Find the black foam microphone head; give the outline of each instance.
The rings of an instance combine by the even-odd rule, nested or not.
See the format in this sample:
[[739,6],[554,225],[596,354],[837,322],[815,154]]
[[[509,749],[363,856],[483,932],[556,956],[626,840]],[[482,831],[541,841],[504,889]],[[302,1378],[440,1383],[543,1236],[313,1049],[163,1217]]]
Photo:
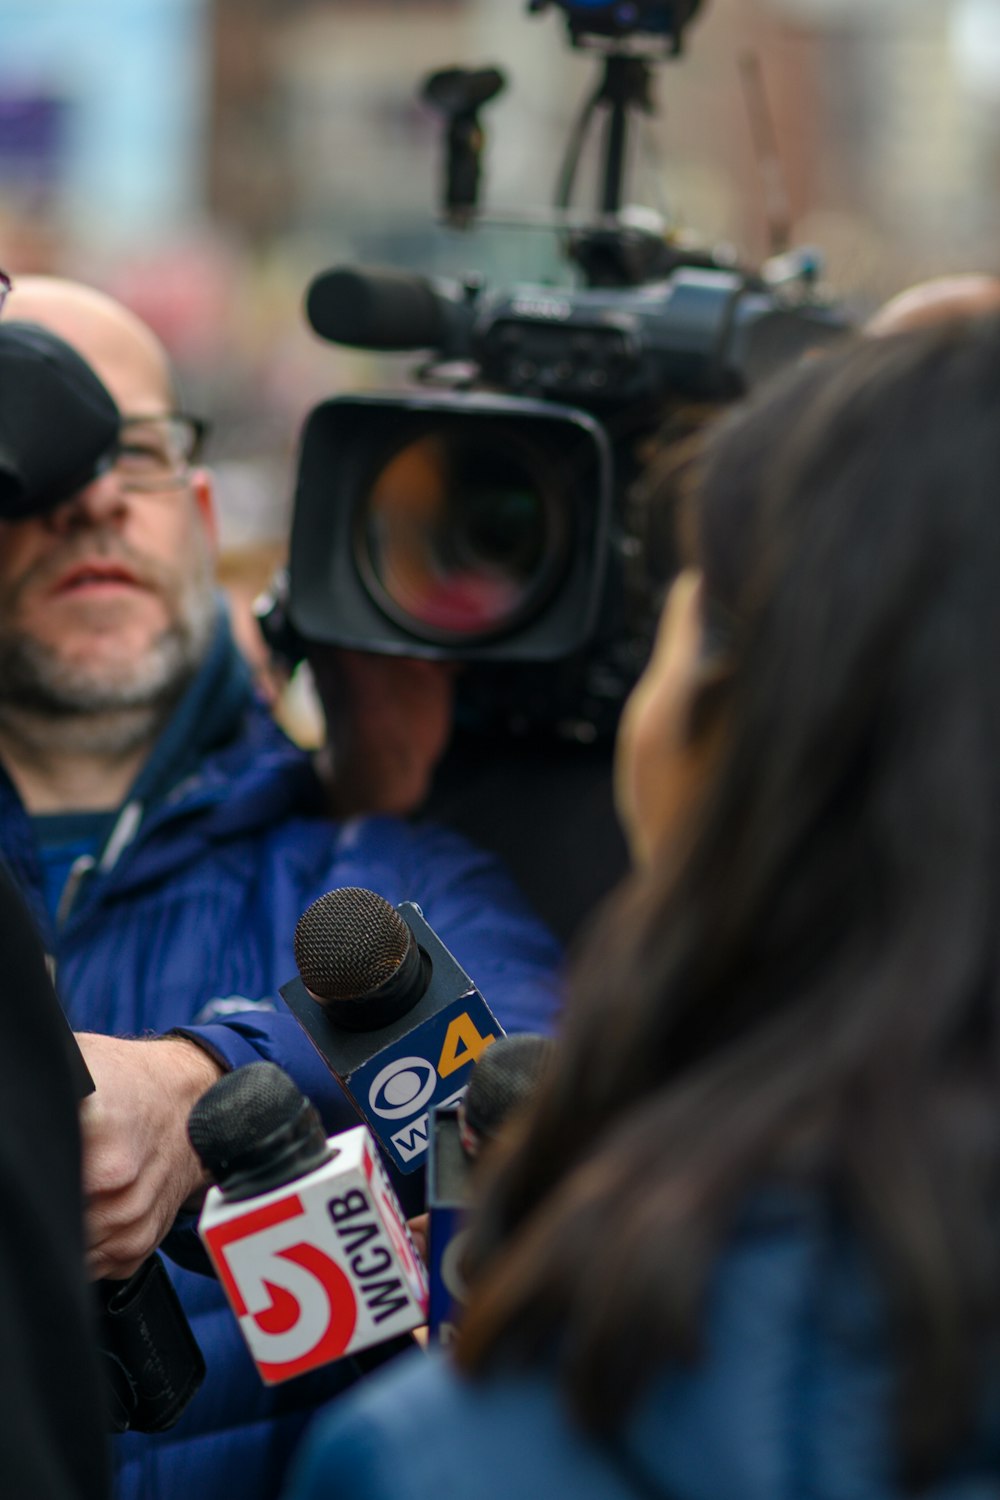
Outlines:
[[293,938],[296,963],[304,985],[337,1023],[356,1030],[377,1029],[411,1010],[427,988],[418,948],[409,927],[394,907],[379,894],[363,888],[345,887],[327,893],[312,904],[300,918]]
[[72,347],[45,328],[28,322],[5,320],[0,326],[0,519],[13,520],[46,512],[90,482],[112,452],[119,434],[120,415],[116,404],[96,373]]
[[532,1095],[550,1059],[553,1047],[551,1039],[540,1034],[526,1033],[499,1038],[489,1046],[476,1063],[460,1107],[460,1122],[463,1148],[473,1156],[483,1143],[495,1137],[509,1115]]
[[225,1073],[196,1103],[188,1116],[188,1136],[196,1153],[227,1199],[237,1200],[280,1186],[313,1170],[331,1155],[318,1112],[286,1072],[273,1063],[261,1061]]

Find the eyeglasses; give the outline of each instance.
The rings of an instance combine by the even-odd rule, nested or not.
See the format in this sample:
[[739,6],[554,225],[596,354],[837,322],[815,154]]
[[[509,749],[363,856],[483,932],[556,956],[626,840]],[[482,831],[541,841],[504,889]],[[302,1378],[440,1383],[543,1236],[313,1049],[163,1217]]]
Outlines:
[[139,492],[154,491],[183,485],[192,464],[198,459],[209,425],[197,417],[178,412],[155,416],[127,416],[122,419],[118,442],[109,459],[108,467],[115,473],[124,489]]
[[11,278],[2,270],[0,270],[0,313],[2,313],[3,307],[12,285]]

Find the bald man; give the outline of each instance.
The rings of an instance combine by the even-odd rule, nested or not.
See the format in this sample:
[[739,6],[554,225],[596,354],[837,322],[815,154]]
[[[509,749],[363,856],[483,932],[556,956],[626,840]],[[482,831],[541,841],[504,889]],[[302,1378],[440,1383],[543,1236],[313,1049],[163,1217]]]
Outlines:
[[866,325],[865,332],[870,335],[882,336],[930,327],[947,320],[982,316],[1000,311],[1000,277],[975,272],[933,278],[906,289],[891,299],[878,310]]
[[[97,1086],[83,1113],[84,1165],[90,1268],[95,1277],[127,1277],[200,1201],[206,1182],[185,1133],[190,1106],[225,1069],[266,1057],[287,1068],[320,1109],[330,1132],[357,1123],[353,1109],[275,992],[294,973],[293,936],[298,915],[321,893],[346,884],[376,889],[391,901],[416,900],[464,967],[476,976],[506,1030],[545,1030],[557,1006],[557,949],[493,862],[456,837],[385,818],[337,825],[318,815],[320,795],[307,758],[281,735],[254,693],[214,587],[215,532],[211,475],[195,464],[200,426],[178,410],[167,355],[149,330],[124,308],[95,290],[44,278],[22,278],[12,294],[7,316],[42,324],[72,345],[97,371],[122,412],[121,441],[102,475],[47,514],[0,527],[0,845],[38,920],[56,967],[58,989]],[[209,1366],[206,1382],[176,1429],[157,1436],[128,1434],[116,1442],[119,1500],[165,1495],[210,1500],[225,1492],[246,1500],[274,1500],[286,1459],[312,1409],[355,1376],[342,1364],[272,1394],[261,1385],[215,1282],[177,1270],[174,1277]]]

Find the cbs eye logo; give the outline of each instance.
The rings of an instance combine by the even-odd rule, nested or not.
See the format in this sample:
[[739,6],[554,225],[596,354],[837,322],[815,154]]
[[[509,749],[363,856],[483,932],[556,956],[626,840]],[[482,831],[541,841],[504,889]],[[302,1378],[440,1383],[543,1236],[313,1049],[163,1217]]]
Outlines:
[[371,1083],[369,1091],[369,1104],[374,1113],[387,1120],[403,1120],[425,1107],[434,1095],[438,1082],[438,1072],[427,1059],[414,1056],[397,1059],[382,1068]]
[[425,1057],[411,1056],[395,1059],[382,1068],[373,1080],[369,1089],[369,1105],[374,1113],[387,1120],[404,1120],[425,1108],[434,1096],[439,1082],[477,1060],[482,1053],[495,1039],[493,1031],[480,1032],[473,1015],[464,1009],[448,1023],[436,1067]]

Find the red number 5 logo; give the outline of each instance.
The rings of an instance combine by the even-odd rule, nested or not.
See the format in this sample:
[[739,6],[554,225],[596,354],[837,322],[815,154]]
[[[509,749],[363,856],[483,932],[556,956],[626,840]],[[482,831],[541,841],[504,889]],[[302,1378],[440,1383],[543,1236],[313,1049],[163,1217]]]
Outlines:
[[[308,1234],[309,1216],[301,1199],[296,1195],[206,1230],[205,1239],[222,1283],[261,1376],[268,1383],[278,1383],[343,1356],[357,1324],[357,1306],[351,1283],[340,1266],[312,1242]],[[322,1233],[322,1219],[316,1228]]]

